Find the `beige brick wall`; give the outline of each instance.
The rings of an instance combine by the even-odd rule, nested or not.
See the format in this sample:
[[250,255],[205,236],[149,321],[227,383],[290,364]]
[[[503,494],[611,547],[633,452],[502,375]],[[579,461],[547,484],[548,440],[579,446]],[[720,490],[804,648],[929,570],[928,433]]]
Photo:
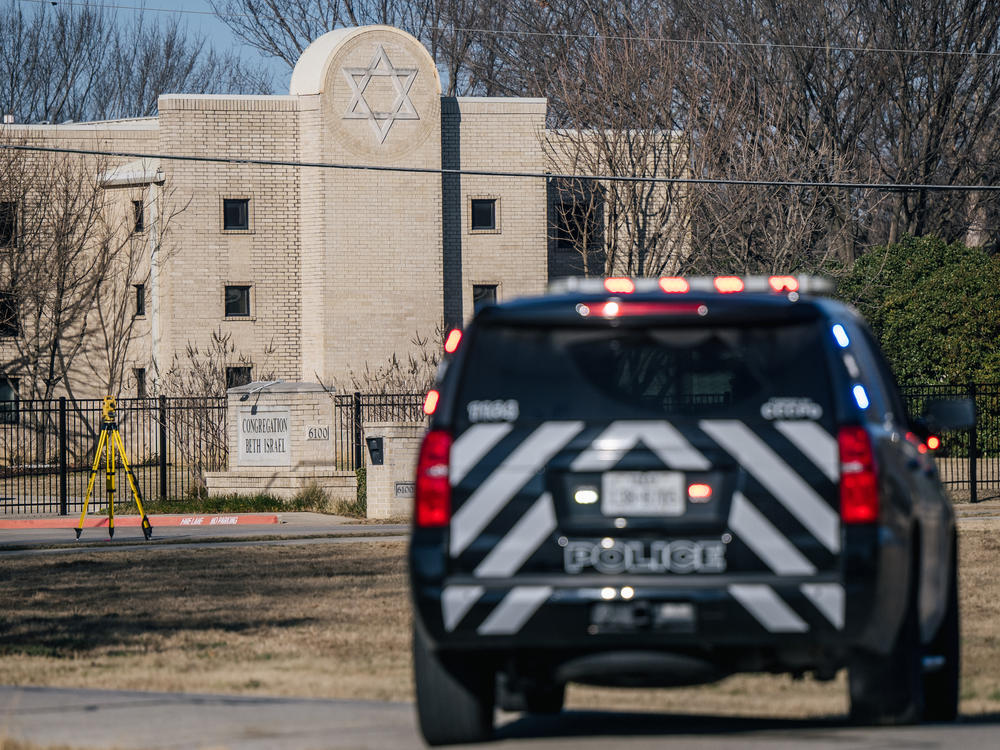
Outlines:
[[364,427],[365,437],[382,437],[384,460],[383,465],[373,465],[369,451],[365,449],[367,505],[367,517],[380,519],[408,517],[412,516],[413,502],[412,492],[415,479],[415,472],[421,441],[426,430],[424,423],[389,423],[365,422]]
[[[158,306],[161,332],[160,366],[185,365],[188,345],[208,351],[214,331],[231,338],[230,364],[238,366],[241,355],[253,362],[253,377],[349,384],[347,373],[381,365],[395,354],[405,361],[416,335],[431,337],[444,322],[459,323],[471,317],[473,284],[498,284],[500,300],[541,292],[547,280],[546,184],[540,178],[442,177],[440,167],[542,172],[546,103],[539,99],[442,98],[437,72],[429,53],[413,37],[385,26],[342,31],[317,43],[327,58],[304,56],[310,67],[310,89],[285,96],[235,96],[171,95],[160,97],[158,118],[74,126],[36,126],[30,136],[55,145],[230,159],[231,163],[165,160],[164,210],[170,214],[161,260]],[[473,234],[468,225],[470,196],[495,196],[499,204],[497,233]],[[226,233],[222,225],[222,201],[225,197],[250,199],[250,230]],[[228,284],[251,285],[251,316],[245,320],[224,317],[224,287]],[[418,168],[428,173],[245,164],[243,159]],[[130,353],[135,368],[151,361],[150,315],[135,326],[136,342]],[[136,190],[116,190],[117,210],[127,211]],[[375,122],[363,116],[357,96],[362,87]],[[81,371],[81,395],[95,378]],[[388,111],[401,116],[386,127]],[[359,71],[373,72],[367,84]]]
[[[167,368],[172,354],[182,357],[189,343],[205,351],[215,331],[229,336],[236,351],[231,357],[235,366],[241,353],[252,361],[254,378],[299,379],[301,367],[301,285],[299,219],[299,170],[293,167],[180,161],[167,164],[168,182],[182,211],[173,218],[162,287],[163,347]],[[299,158],[298,101],[293,97],[203,97],[165,96],[160,99],[160,149],[165,153],[243,159],[295,161]],[[250,224],[248,232],[224,232],[222,220],[223,198],[249,198]],[[224,312],[224,288],[227,284],[252,285],[250,318],[226,318]]]
[[[547,204],[545,181],[537,178],[499,177],[463,175],[461,179],[460,229],[462,266],[462,318],[467,321],[473,313],[472,287],[476,284],[497,284],[499,301],[543,292],[547,279],[547,245],[546,238]],[[464,170],[487,170],[543,173],[546,169],[542,142],[545,126],[546,104],[544,99],[463,98],[452,100],[448,125],[457,128],[460,147],[460,167]],[[470,207],[472,197],[495,197],[497,201],[497,231],[493,233],[472,232],[470,224]],[[444,137],[456,137],[446,129]]]

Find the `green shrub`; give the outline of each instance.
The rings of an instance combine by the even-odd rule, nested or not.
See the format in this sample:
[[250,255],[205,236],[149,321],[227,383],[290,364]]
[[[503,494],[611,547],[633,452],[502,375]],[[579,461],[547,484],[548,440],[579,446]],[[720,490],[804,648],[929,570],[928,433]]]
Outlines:
[[873,248],[859,259],[839,285],[838,296],[857,307],[869,322],[901,384],[954,384],[1000,381],[1000,276],[1000,260],[979,248],[970,248],[958,243],[949,244],[935,237],[906,237],[894,245]]

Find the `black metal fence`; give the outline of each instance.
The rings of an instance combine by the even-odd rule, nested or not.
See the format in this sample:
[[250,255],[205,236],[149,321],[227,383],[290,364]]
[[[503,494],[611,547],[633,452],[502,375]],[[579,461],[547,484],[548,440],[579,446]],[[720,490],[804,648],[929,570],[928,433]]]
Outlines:
[[[102,399],[74,400],[62,398],[51,400],[23,400],[0,415],[0,514],[70,512],[81,511],[102,425]],[[117,425],[143,498],[162,498],[183,495],[205,471],[224,469],[227,461],[226,398],[164,398],[120,399],[117,403]],[[104,503],[103,471],[95,483],[95,500]]]
[[[74,401],[60,399],[48,401],[19,401],[0,412],[0,514],[80,512],[99,437],[102,416],[100,399]],[[117,422],[143,498],[183,497],[208,471],[224,470],[228,464],[225,397],[119,399]],[[1000,496],[1000,383],[989,384],[912,386],[902,388],[910,415],[921,415],[930,399],[972,397],[977,405],[977,424],[970,430],[945,434],[937,458],[942,480],[954,496],[976,501],[986,496]],[[423,394],[355,394],[334,394],[333,445],[337,469],[352,471],[363,465],[364,424],[374,422],[423,422]],[[103,476],[98,476],[94,499],[104,502]]]
[[363,451],[364,444],[363,425],[367,422],[420,422],[426,419],[423,409],[424,393],[396,394],[364,394],[356,392],[352,394],[340,394],[335,396],[335,449],[337,468],[343,470],[354,470],[364,464]]
[[901,389],[909,412],[913,416],[921,415],[929,401],[939,399],[973,398],[976,405],[977,422],[970,430],[950,432],[942,436],[942,444],[935,456],[943,484],[956,496],[975,502],[987,495],[1000,497],[1000,383],[987,384],[906,386]]

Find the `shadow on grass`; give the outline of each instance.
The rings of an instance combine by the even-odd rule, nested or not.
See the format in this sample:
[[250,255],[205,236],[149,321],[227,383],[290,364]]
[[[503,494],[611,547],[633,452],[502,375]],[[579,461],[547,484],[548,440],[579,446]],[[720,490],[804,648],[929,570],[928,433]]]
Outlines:
[[310,548],[242,548],[238,551],[209,549],[152,555],[127,551],[93,554],[82,551],[69,559],[11,558],[0,569],[0,590],[4,590],[4,605],[0,613],[0,654],[71,656],[102,648],[132,651],[145,648],[171,634],[213,631],[236,634],[257,631],[293,630],[317,624],[325,625],[357,620],[356,603],[360,592],[369,591],[374,602],[385,596],[403,597],[405,568],[400,553],[380,555],[376,544],[363,555],[357,550],[324,550],[323,555]]

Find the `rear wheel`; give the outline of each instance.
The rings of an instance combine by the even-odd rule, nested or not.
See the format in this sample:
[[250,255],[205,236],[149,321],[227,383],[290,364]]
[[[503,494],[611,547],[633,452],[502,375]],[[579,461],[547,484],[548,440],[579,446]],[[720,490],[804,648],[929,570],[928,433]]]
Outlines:
[[910,590],[907,608],[893,647],[887,655],[860,651],[854,654],[848,672],[852,721],[864,724],[906,724],[920,722],[924,708],[924,686],[917,600],[917,568],[914,564],[911,574]]
[[494,717],[493,671],[485,668],[471,657],[464,663],[457,660],[447,662],[432,651],[418,628],[414,626],[413,639],[414,667],[417,711],[421,731],[428,745],[438,745],[486,741],[492,736]]
[[953,539],[952,555],[946,613],[937,633],[928,648],[924,674],[925,718],[932,721],[954,721],[958,715],[960,667],[960,627],[957,562],[957,539]]

